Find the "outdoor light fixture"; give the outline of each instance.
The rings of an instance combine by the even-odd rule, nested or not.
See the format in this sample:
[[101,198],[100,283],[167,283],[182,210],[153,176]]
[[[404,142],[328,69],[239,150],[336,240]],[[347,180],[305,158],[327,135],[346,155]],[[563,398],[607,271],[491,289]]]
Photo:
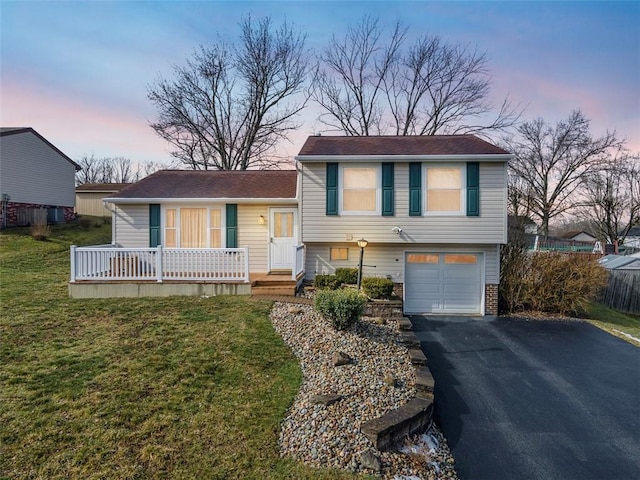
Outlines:
[[267,224],[266,223],[266,220],[264,216],[265,215],[260,215],[258,219],[258,224],[263,225]]
[[357,240],[357,244],[360,248],[360,253],[359,264],[357,284],[357,289],[360,290],[361,286],[363,266],[363,260],[364,248],[368,245],[368,241],[363,238]]

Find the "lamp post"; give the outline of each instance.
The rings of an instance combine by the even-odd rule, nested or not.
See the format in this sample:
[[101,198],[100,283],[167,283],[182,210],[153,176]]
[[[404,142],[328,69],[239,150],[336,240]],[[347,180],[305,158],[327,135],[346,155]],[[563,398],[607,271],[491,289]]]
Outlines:
[[368,245],[368,241],[363,238],[357,240],[357,244],[360,248],[359,266],[358,275],[357,285],[357,289],[360,290],[361,286],[363,266],[363,260],[364,248]]

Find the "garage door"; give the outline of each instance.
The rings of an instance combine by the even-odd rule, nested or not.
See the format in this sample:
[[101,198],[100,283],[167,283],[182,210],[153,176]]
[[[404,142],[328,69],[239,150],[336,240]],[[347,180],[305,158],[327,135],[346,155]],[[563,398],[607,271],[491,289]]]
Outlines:
[[419,313],[480,314],[481,310],[483,285],[482,276],[482,255],[474,253],[466,253],[413,252],[405,254],[405,277],[404,292],[405,298],[404,307],[405,313]]

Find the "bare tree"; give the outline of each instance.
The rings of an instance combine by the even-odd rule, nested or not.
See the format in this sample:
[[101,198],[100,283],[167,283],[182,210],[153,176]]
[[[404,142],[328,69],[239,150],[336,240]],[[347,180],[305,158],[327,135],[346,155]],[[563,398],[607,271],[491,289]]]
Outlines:
[[89,183],[132,183],[156,171],[167,167],[157,162],[149,162],[133,163],[130,158],[122,157],[103,157],[97,158],[93,153],[91,156],[85,155],[77,161],[81,168],[76,174],[76,184],[79,185]]
[[575,207],[578,201],[575,195],[578,188],[587,177],[603,165],[606,156],[610,150],[620,147],[622,143],[617,138],[615,132],[595,138],[591,136],[589,122],[580,111],[573,111],[567,119],[557,122],[554,127],[550,126],[541,118],[521,124],[517,129],[515,136],[505,139],[506,146],[515,156],[509,167],[514,178],[518,179],[519,184],[512,184],[512,188],[520,189],[527,200],[531,212],[541,220],[541,234],[549,235],[549,220]]
[[306,104],[305,84],[309,71],[309,59],[305,49],[305,37],[286,23],[277,28],[273,27],[269,18],[258,21],[247,18],[241,24],[240,43],[233,45],[222,42],[209,48],[201,47],[183,67],[174,67],[174,80],[161,79],[149,88],[148,97],[158,110],[158,120],[150,125],[159,136],[168,141],[174,148],[171,154],[190,169],[244,170],[255,167],[265,168],[276,166],[279,160],[273,151],[277,143],[287,138],[290,131],[298,127],[294,119]]
[[97,158],[94,154],[89,155],[84,155],[78,160],[75,162],[82,168],[76,174],[76,182],[78,185],[88,183],[111,183],[113,176],[113,165],[108,157]]
[[341,131],[349,135],[370,135],[384,133],[400,135],[423,135],[473,133],[481,134],[515,125],[520,115],[506,98],[494,120],[485,121],[493,109],[488,100],[490,85],[486,56],[466,47],[447,43],[436,36],[424,36],[411,45],[407,45],[407,29],[397,22],[387,37],[376,19],[366,16],[355,26],[349,28],[343,38],[333,36],[321,59],[322,65],[318,73],[313,99],[325,110],[319,120],[331,130]]
[[581,193],[585,199],[584,206],[580,212],[581,218],[591,221],[595,228],[599,238],[603,238],[608,242],[612,243],[616,241],[623,243],[630,229],[640,221],[640,155],[630,156],[625,151],[618,151],[602,169],[592,172],[585,177]]

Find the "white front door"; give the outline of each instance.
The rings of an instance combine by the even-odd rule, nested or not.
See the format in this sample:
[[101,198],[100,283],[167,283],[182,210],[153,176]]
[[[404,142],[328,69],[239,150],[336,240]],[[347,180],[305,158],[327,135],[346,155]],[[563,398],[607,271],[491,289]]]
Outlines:
[[270,215],[269,229],[270,237],[270,270],[292,270],[294,261],[294,247],[297,243],[297,210],[294,208],[270,208]]

